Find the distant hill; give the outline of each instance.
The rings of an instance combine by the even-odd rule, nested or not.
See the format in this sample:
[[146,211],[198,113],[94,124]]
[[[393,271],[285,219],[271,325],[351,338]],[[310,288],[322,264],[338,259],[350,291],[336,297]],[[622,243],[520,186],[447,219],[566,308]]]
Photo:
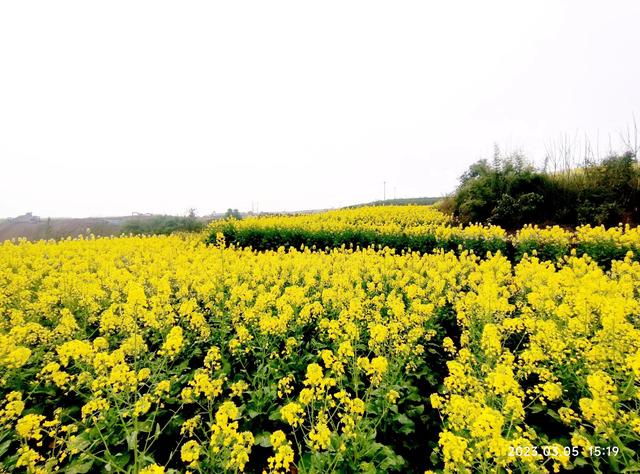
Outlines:
[[418,197],[416,198],[404,198],[394,199],[380,200],[367,203],[351,205],[346,208],[354,208],[368,206],[400,205],[432,205],[443,198],[437,197]]
[[[87,231],[97,236],[115,236],[130,232],[136,233],[137,226],[150,233],[158,226],[166,221],[184,219],[173,216],[141,215],[97,218],[93,217],[87,218],[42,218],[28,214],[14,218],[0,219],[0,242],[17,238],[25,238],[32,241],[39,240],[57,239],[87,235]],[[200,222],[205,223],[211,220],[210,216],[196,219]]]
[[96,235],[116,235],[120,232],[121,224],[102,218],[43,218],[30,220],[22,219],[5,219],[0,222],[0,241],[10,240],[16,238],[27,238],[28,240],[57,239],[70,236],[76,237],[81,234],[85,234],[88,228]]

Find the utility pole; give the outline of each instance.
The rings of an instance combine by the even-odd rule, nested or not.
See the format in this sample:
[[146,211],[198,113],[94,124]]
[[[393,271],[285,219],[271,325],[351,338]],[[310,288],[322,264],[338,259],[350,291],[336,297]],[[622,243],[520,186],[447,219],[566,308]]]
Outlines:
[[383,201],[386,201],[386,181],[383,181]]
[[394,185],[393,199],[395,200],[396,198],[396,188]]

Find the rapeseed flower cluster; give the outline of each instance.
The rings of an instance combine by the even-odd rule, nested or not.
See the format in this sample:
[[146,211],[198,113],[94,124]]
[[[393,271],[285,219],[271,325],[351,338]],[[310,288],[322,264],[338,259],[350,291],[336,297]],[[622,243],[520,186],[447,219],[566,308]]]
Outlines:
[[[638,287],[640,265],[629,257],[612,263],[612,271],[606,272],[588,257],[567,256],[559,265],[533,257],[526,257],[508,273],[494,273],[494,277],[479,279],[457,307],[464,312],[460,349],[448,366],[449,375],[444,380],[445,392],[432,394],[431,406],[444,416],[444,428],[439,441],[446,472],[494,472],[501,469],[524,472],[556,471],[579,465],[599,465],[603,460],[594,458],[592,446],[610,446],[610,440],[615,437],[622,446],[632,446],[639,438],[632,421],[638,418],[640,388],[633,367],[640,342],[640,329],[636,316],[640,307]],[[562,438],[550,439],[545,429],[559,421],[566,427]],[[629,452],[625,462],[629,466],[637,464],[637,457]],[[504,301],[494,288],[496,282],[506,291]],[[526,423],[526,414],[537,416],[537,424]],[[623,455],[611,462],[617,465]]]

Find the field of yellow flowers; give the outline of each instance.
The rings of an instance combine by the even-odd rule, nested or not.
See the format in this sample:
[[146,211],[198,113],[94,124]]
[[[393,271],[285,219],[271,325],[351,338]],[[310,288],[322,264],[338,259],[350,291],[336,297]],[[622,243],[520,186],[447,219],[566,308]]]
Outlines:
[[[549,261],[525,252],[513,261],[500,252],[478,255],[461,248],[423,253],[409,250],[336,248],[320,252],[307,247],[257,251],[228,244],[220,232],[207,244],[201,236],[93,238],[45,242],[0,244],[0,467],[9,472],[209,473],[228,472],[284,473],[469,472],[554,472],[574,468],[583,472],[620,472],[640,469],[640,264],[631,252],[603,266],[587,255],[562,251]],[[542,242],[545,235],[559,231],[530,228],[517,235]],[[445,219],[428,225],[448,225]]]
[[261,216],[240,220],[215,221],[210,225],[208,242],[214,243],[218,233],[222,233],[228,242],[243,247],[249,246],[257,250],[275,250],[282,246],[298,248],[304,246],[317,249],[342,247],[365,248],[373,246],[394,248],[399,251],[408,250],[431,252],[438,249],[455,251],[468,250],[480,255],[499,251],[514,261],[518,261],[526,254],[537,253],[541,258],[555,260],[574,251],[579,255],[588,254],[601,265],[609,266],[612,260],[622,260],[630,250],[637,259],[640,254],[640,228],[627,225],[614,227],[582,225],[572,231],[556,226],[542,227],[526,226],[511,235],[499,226],[482,224],[456,225],[449,216],[430,206],[414,206],[376,206],[360,208],[350,208],[310,214]]

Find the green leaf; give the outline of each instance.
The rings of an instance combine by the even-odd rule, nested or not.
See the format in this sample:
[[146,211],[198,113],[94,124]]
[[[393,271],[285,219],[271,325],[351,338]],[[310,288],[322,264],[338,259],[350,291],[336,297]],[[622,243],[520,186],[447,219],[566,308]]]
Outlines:
[[557,421],[561,421],[561,419],[559,415],[556,411],[552,409],[548,409],[547,412],[547,414],[555,420]]
[[388,447],[384,451],[385,459],[381,462],[380,466],[380,470],[385,471],[392,470],[396,470],[404,466],[406,463],[403,457],[394,453],[392,449]]
[[413,391],[406,396],[406,400],[410,401],[414,401],[418,402],[421,401],[422,398],[420,394],[416,391]]
[[153,428],[153,424],[152,420],[147,420],[143,422],[139,422],[137,426],[139,431],[146,433],[150,433],[151,432]]
[[414,432],[415,428],[415,423],[404,414],[399,414],[393,419],[397,422],[401,424],[399,431],[403,434],[410,434]]
[[281,420],[281,416],[280,411],[281,407],[277,408],[279,409],[274,410],[269,413],[269,420],[274,421],[276,421]]
[[546,410],[547,408],[546,406],[539,404],[534,404],[530,409],[531,412],[534,413],[540,413]]
[[124,468],[129,462],[130,458],[130,454],[128,453],[119,453],[115,455],[115,465],[120,468]]
[[255,436],[255,443],[260,446],[263,447],[267,448],[272,446],[272,444],[270,440],[270,433],[268,432],[263,432]]
[[134,430],[126,436],[126,440],[127,444],[129,450],[133,450],[136,445],[137,441],[137,436],[138,432]]
[[222,361],[222,365],[221,370],[222,368],[222,373],[226,374],[230,374],[232,368],[230,362],[225,358],[223,358]]
[[13,440],[8,440],[0,444],[0,459],[2,459],[8,450],[9,447],[12,441]]
[[87,438],[87,433],[82,433],[68,442],[69,450],[76,450],[79,452],[83,452],[90,444],[90,442]]
[[577,457],[573,462],[574,466],[579,467],[583,467],[588,465],[589,464],[587,460],[583,457]]
[[403,425],[407,425],[414,426],[414,422],[406,416],[407,415],[400,413],[402,414],[398,414],[395,418],[395,422],[396,421]]
[[361,462],[359,466],[359,472],[362,474],[376,474],[377,470],[374,464],[369,462]]
[[91,459],[84,458],[79,460],[72,463],[66,470],[66,474],[84,474],[90,471],[93,465],[93,460]]
[[425,406],[423,405],[417,405],[406,411],[406,412],[408,416],[416,417],[423,414],[424,412]]

